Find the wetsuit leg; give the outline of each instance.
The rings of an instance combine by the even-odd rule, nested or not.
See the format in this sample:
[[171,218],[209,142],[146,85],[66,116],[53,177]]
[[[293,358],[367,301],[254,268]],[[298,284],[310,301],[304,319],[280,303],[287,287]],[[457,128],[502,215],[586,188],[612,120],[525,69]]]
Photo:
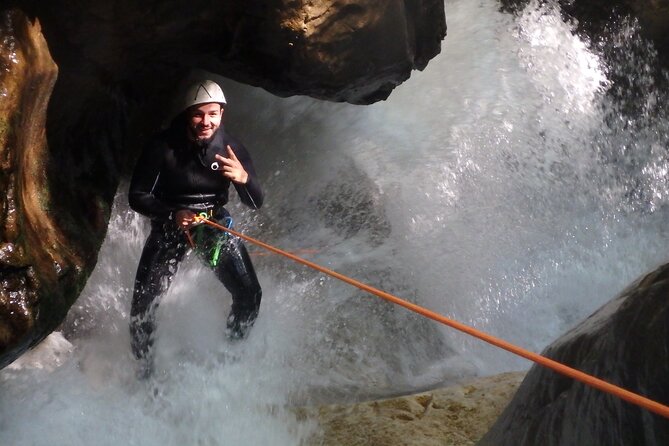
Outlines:
[[131,308],[130,320],[131,344],[133,353],[136,358],[144,361],[147,368],[146,372],[150,374],[152,358],[151,349],[153,342],[152,335],[155,328],[155,315],[160,299],[168,289],[172,279],[178,268],[179,262],[183,259],[186,249],[184,235],[178,230],[165,230],[161,225],[154,223],[152,230],[146,241],[140,260],[137,271]]
[[232,296],[232,307],[227,320],[227,327],[231,338],[243,338],[256,319],[258,314],[262,295],[262,291],[249,255],[242,241],[236,237],[230,237],[227,241],[223,250],[218,264],[214,269],[215,274]]

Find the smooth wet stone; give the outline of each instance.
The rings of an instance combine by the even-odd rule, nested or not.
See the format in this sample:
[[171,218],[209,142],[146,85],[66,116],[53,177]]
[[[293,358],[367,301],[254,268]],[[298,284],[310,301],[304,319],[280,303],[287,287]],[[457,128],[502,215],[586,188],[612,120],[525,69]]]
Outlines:
[[[619,295],[548,347],[542,354],[557,361],[665,405],[669,404],[669,387],[666,379],[669,374],[669,264],[665,264],[635,282]],[[669,445],[669,420],[640,407],[539,366],[534,366],[529,372],[508,407],[479,444],[483,446],[565,445]]]

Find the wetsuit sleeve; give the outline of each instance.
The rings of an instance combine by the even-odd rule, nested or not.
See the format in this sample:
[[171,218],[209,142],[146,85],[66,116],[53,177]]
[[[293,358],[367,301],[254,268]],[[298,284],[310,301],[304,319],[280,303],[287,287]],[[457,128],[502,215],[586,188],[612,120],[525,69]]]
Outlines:
[[156,187],[160,178],[160,174],[162,161],[161,145],[154,142],[147,147],[140,156],[132,176],[128,198],[130,207],[135,211],[152,219],[158,219],[165,220],[169,218],[171,213],[174,209],[161,200],[156,195]]
[[242,202],[251,208],[258,209],[263,205],[264,195],[256,174],[251,158],[244,146],[240,144],[231,145],[236,156],[239,160],[248,174],[248,179],[246,184],[239,184],[232,182]]

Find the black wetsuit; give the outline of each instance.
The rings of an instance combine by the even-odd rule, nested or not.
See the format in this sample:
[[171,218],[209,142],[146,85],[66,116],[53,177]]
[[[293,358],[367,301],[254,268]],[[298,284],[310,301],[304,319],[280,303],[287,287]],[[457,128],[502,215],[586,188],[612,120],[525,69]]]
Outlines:
[[[133,175],[129,192],[129,203],[132,209],[151,218],[151,231],[146,241],[138,267],[131,309],[132,350],[137,359],[151,359],[152,334],[155,328],[155,312],[161,296],[167,291],[173,276],[190,245],[185,232],[177,228],[174,218],[175,211],[188,209],[196,213],[206,212],[221,223],[229,215],[223,206],[227,203],[230,182],[218,169],[222,168],[213,155],[218,154],[227,157],[226,146],[230,146],[248,174],[246,185],[233,184],[242,202],[256,210],[262,205],[263,197],[250,156],[243,145],[226,133],[221,125],[206,148],[201,148],[188,140],[185,125],[172,127],[154,138],[140,157]],[[247,251],[239,238],[200,225],[193,229],[196,248],[232,296],[233,304],[226,324],[232,337],[242,337],[257,317],[261,298],[261,289]],[[201,244],[209,247],[217,245],[216,262],[209,258],[210,253],[199,250]]]

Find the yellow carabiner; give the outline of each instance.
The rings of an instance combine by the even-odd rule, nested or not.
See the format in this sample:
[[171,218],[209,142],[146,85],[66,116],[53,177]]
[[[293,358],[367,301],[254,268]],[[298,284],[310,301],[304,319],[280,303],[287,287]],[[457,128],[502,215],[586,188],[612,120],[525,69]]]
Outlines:
[[195,215],[194,218],[194,219],[196,223],[200,223],[205,220],[208,220],[209,218],[209,217],[208,213],[204,212],[200,212],[200,213]]

